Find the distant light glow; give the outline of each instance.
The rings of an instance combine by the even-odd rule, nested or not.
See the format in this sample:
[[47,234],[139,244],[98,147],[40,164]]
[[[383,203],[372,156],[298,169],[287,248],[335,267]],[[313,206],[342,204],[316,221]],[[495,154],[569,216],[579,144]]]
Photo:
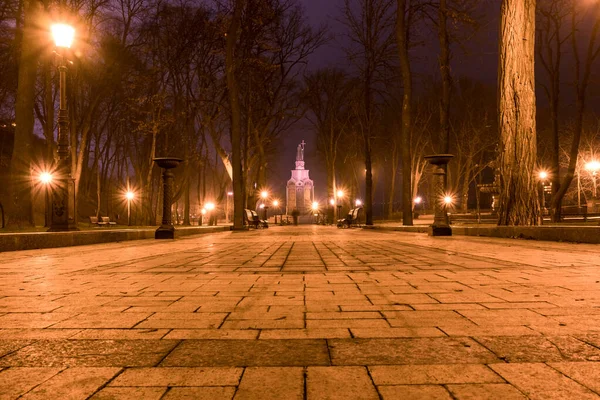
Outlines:
[[414,203],[417,204],[421,204],[422,202],[422,198],[419,196],[418,196],[414,199]]
[[127,191],[125,195],[125,196],[127,199],[128,200],[133,200],[135,196],[134,192],[130,191]]
[[65,24],[55,24],[51,26],[51,30],[53,38],[57,47],[70,48],[74,38],[75,30],[72,26]]
[[335,200],[334,199],[330,199],[330,203],[331,205],[335,205]]
[[585,169],[594,172],[600,170],[600,162],[594,160],[585,164]]
[[259,207],[260,209],[264,209],[265,208],[265,204],[260,204]]
[[53,175],[51,173],[47,172],[43,172],[39,174],[39,179],[41,183],[46,185],[51,183],[53,179]]
[[279,206],[279,202],[278,200],[274,200],[272,204],[273,204],[274,207],[278,207]]
[[205,215],[207,212],[208,211],[204,208],[201,209],[201,214]]
[[355,202],[355,205],[358,207],[362,205],[362,201],[359,199],[358,198]]
[[269,195],[270,194],[266,191],[262,191],[261,193],[261,197],[264,199],[266,199]]
[[228,197],[229,196],[233,196],[233,192],[227,192]]
[[215,209],[215,204],[211,202],[205,204],[205,209],[209,211],[211,211]]
[[338,190],[337,193],[337,197],[340,198],[344,197],[344,191],[342,190]]

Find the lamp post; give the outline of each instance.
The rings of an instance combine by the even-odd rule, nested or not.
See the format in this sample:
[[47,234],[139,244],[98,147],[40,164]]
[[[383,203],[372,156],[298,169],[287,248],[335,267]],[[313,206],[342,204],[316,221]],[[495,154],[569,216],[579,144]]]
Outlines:
[[336,192],[337,206],[337,218],[338,220],[341,219],[341,211],[342,207],[341,200],[343,199],[344,195],[344,194],[343,190],[339,190]]
[[[274,200],[272,203],[273,207],[276,209],[280,208],[279,207],[279,202],[278,200]],[[275,212],[274,217],[274,224],[277,224],[277,212]]]
[[546,180],[548,177],[548,173],[545,171],[540,171],[538,175],[541,184],[542,190],[541,199],[542,197],[542,211],[544,211],[546,206],[545,205],[545,196]]
[[128,226],[131,226],[131,201],[134,199],[135,195],[131,190],[128,190],[125,195],[125,196],[127,200],[127,214]]
[[216,227],[216,219],[213,212],[215,209],[215,204],[211,202],[207,203],[206,203],[204,208],[206,209],[209,214],[209,226],[215,225]]
[[319,203],[315,201],[315,202],[312,203],[312,207],[311,207],[313,212],[317,217],[317,225],[319,222]]
[[260,196],[263,202],[261,206],[259,207],[262,208],[264,211],[264,220],[267,220],[268,206],[266,202],[269,196],[269,195],[268,191],[264,190],[262,192],[261,190]]
[[594,199],[597,198],[596,177],[597,173],[600,169],[600,162],[594,160],[589,162],[585,165],[586,170],[590,171],[592,178],[592,184],[593,182],[592,191],[592,195]]
[[58,141],[57,152],[58,166],[55,179],[57,184],[52,192],[52,211],[49,231],[73,231],[78,230],[77,226],[75,196],[75,184],[71,174],[71,164],[69,158],[70,149],[69,138],[69,123],[66,93],[66,74],[67,70],[65,53],[66,49],[71,47],[75,31],[73,27],[63,24],[54,24],[51,29],[59,57],[59,92]]
[[202,226],[204,217],[208,211],[204,208],[201,209],[201,214],[199,222],[199,226]]
[[328,214],[330,214],[328,215],[327,220],[329,216],[329,215],[333,216],[332,217],[332,225],[335,221],[335,199],[333,198],[329,200],[329,204],[331,205],[331,215],[328,210]]
[[44,188],[45,196],[44,214],[45,218],[44,226],[49,227],[51,223],[50,216],[48,212],[49,202],[50,204],[49,195],[49,189],[52,182],[53,178],[52,174],[48,172],[42,172],[39,176],[39,181],[43,184]]
[[[448,196],[446,194],[446,168],[448,163],[453,157],[453,155],[447,154],[438,154],[423,157],[433,166],[433,176],[435,188],[434,191],[434,211],[435,209],[434,221],[428,232],[430,236],[452,236],[452,230],[449,223],[447,212],[448,203],[446,201]],[[450,196],[450,201],[452,200]]]
[[171,169],[176,168],[183,160],[179,158],[169,157],[160,157],[152,159],[163,170],[162,174],[163,186],[163,199],[162,222],[160,227],[155,232],[155,239],[175,239],[175,229],[172,223],[172,213],[173,181],[174,175]]
[[418,218],[419,214],[417,213],[418,207],[422,202],[422,197],[418,196],[416,197],[415,197],[413,201],[415,205],[415,211],[414,215],[415,219]]
[[233,192],[227,192],[226,203],[226,210],[225,215],[226,213],[226,223],[229,223],[230,221],[229,217],[230,205],[230,199],[233,195]]

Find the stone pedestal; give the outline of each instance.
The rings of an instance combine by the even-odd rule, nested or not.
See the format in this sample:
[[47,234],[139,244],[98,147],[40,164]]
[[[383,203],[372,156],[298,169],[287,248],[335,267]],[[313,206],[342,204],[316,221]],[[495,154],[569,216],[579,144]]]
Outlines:
[[177,167],[179,163],[183,161],[183,159],[168,157],[154,159],[158,166],[163,169],[162,175],[163,185],[163,209],[161,226],[155,231],[155,239],[174,239],[175,233],[175,229],[172,223],[172,213],[171,209],[173,193],[173,179],[174,175],[170,170]]
[[452,230],[449,224],[447,212],[447,206],[443,200],[446,193],[446,168],[448,163],[453,157],[453,155],[447,154],[440,154],[438,155],[432,155],[423,157],[433,166],[434,197],[433,198],[435,214],[434,215],[434,222],[430,227],[428,232],[430,236],[452,236]]

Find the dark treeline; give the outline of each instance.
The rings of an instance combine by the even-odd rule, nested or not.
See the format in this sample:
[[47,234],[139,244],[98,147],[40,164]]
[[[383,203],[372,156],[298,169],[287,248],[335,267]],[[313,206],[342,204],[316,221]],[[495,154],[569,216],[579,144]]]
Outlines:
[[[235,226],[242,225],[242,208],[254,206],[256,190],[268,186],[267,173],[274,168],[278,145],[294,124],[306,116],[317,133],[319,155],[326,165],[328,198],[342,185],[350,198],[364,198],[367,223],[373,223],[373,192],[384,190],[387,218],[402,210],[404,224],[412,224],[413,198],[428,191],[425,154],[454,153],[448,172],[448,185],[459,209],[466,212],[474,186],[496,166],[508,144],[500,130],[496,88],[453,73],[454,55],[464,52],[489,17],[477,0],[344,0],[340,5],[347,36],[346,69],[325,68],[308,72],[306,66],[313,52],[331,38],[326,28],[311,27],[298,0],[232,0],[178,1],[142,0],[78,1],[4,0],[0,6],[0,165],[0,197],[9,225],[21,227],[34,224],[34,210],[41,210],[38,173],[54,168],[58,75],[49,30],[50,23],[65,19],[76,27],[77,37],[69,53],[68,86],[72,173],[75,180],[80,219],[90,215],[123,214],[125,187],[136,189],[136,216],[138,224],[155,224],[160,212],[160,172],[151,159],[161,156],[177,156],[186,160],[176,171],[175,202],[185,224],[207,200],[224,205],[228,191],[234,190]],[[582,202],[593,194],[591,175],[584,169],[598,145],[597,119],[587,106],[599,51],[598,34],[600,19],[597,5],[574,0],[538,0],[535,18],[536,60],[538,103],[549,104],[539,108],[537,134],[524,150],[551,173],[553,217],[558,218],[561,205]],[[417,75],[418,49],[431,42],[436,40],[437,75]],[[502,171],[507,175],[533,175],[533,171],[505,158]],[[536,211],[521,212],[523,221],[510,216],[501,224],[535,223]],[[521,202],[537,201],[536,177],[523,180],[534,196]],[[501,51],[501,63],[511,58]]]

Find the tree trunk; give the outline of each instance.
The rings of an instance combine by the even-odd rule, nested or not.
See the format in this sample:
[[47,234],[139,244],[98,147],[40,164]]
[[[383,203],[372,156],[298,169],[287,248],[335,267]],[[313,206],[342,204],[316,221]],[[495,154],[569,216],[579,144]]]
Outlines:
[[410,63],[408,51],[408,31],[406,11],[406,0],[397,0],[397,9],[396,32],[397,45],[399,53],[400,65],[403,83],[402,116],[401,152],[402,156],[402,195],[403,225],[413,225],[411,183],[411,158],[410,141],[412,125],[411,105],[412,99],[412,80]]
[[538,225],[540,216],[540,207],[537,196],[535,170],[537,153],[536,132],[535,73],[534,69],[535,49],[535,0],[503,0],[501,10],[498,90],[499,123],[501,144],[500,166],[501,174],[501,187],[498,225]]
[[449,38],[447,28],[447,0],[440,0],[438,13],[439,19],[438,35],[440,50],[439,62],[442,84],[442,92],[440,102],[440,119],[441,141],[440,152],[444,154],[450,153],[450,126],[449,122],[451,89],[452,85],[450,71],[450,49]]
[[8,226],[19,227],[34,226],[32,197],[31,156],[33,152],[32,145],[33,140],[35,88],[38,56],[35,20],[39,4],[37,0],[24,0],[24,6],[25,14],[24,18],[23,37],[21,44],[21,52],[19,62],[17,95],[15,107],[16,119],[14,143],[10,167],[10,181],[8,209]]
[[229,95],[231,134],[234,201],[233,226],[234,231],[244,229],[243,223],[244,215],[244,184],[241,160],[241,109],[239,99],[239,89],[236,74],[235,50],[240,28],[242,12],[244,5],[244,0],[236,0],[232,17],[227,34],[226,43],[226,75],[227,87]]

